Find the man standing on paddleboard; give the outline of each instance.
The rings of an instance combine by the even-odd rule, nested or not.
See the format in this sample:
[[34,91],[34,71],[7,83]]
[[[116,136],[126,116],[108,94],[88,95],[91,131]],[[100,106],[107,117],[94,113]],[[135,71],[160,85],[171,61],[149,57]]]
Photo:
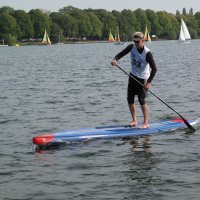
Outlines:
[[149,127],[148,126],[148,108],[147,104],[145,100],[147,91],[148,90],[150,89],[151,82],[153,79],[157,71],[156,65],[151,52],[150,51],[144,44],[144,36],[142,32],[136,32],[134,35],[134,40],[133,38],[134,44],[129,45],[123,50],[115,56],[111,63],[113,66],[117,65],[117,61],[124,56],[130,52],[131,60],[131,70],[129,78],[127,94],[127,99],[132,118],[132,120],[129,125],[133,126],[137,126],[137,122],[136,107],[134,101],[135,101],[135,97],[137,94],[144,118],[143,126],[139,127],[144,129]]

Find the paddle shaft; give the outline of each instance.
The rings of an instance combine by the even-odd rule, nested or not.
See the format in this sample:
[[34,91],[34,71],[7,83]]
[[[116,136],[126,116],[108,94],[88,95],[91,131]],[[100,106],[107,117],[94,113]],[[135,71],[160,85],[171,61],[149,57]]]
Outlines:
[[[147,91],[149,92],[158,99],[164,104],[178,115],[183,120],[186,125],[190,130],[195,131],[194,127],[192,127],[184,117],[174,109],[165,102],[159,97],[150,90]],[[128,76],[132,78],[137,82],[144,87],[144,85],[138,81],[135,77],[130,74],[129,74],[124,70],[116,64],[116,66]]]

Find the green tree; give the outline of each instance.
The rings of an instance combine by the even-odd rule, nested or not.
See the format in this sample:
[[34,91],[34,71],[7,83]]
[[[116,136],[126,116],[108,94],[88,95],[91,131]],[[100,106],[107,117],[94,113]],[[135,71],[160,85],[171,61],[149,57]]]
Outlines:
[[41,11],[42,10],[36,9],[31,10],[28,14],[30,15],[31,20],[33,24],[34,34],[34,36],[36,39],[41,38],[43,37],[44,31],[46,27],[46,29],[49,33],[50,31],[51,22],[49,16]]
[[180,16],[180,11],[178,10],[176,10],[176,16]]
[[123,23],[122,22],[121,28],[126,35],[124,36],[128,39],[126,40],[132,40],[133,38],[133,33],[141,29],[139,29],[139,24],[133,11],[125,9],[123,11],[122,9],[121,15],[121,19]]
[[156,35],[160,34],[161,30],[161,29],[158,18],[157,14],[152,10],[148,9],[145,11],[146,13],[150,28],[149,30],[151,34],[152,35]]
[[55,42],[63,42],[65,39],[63,35],[63,31],[61,27],[56,23],[53,23],[52,21],[51,30],[51,40]]
[[[179,23],[175,15],[174,15],[170,13],[168,13],[168,16],[171,26],[167,27],[169,28],[168,31],[168,35],[169,39],[172,39],[173,40],[178,38],[179,32]],[[178,32],[178,36],[177,34]]]
[[67,6],[69,7],[64,7],[64,8],[59,10],[60,13],[63,14],[67,14],[71,16],[76,20],[78,31],[77,35],[79,38],[88,37],[89,37],[92,31],[92,27],[90,23],[89,18],[86,13],[87,12],[80,10],[82,9],[75,8],[71,6]]
[[90,23],[92,30],[91,28],[91,32],[89,36],[89,39],[98,39],[102,37],[102,24],[98,17],[93,13],[95,12],[87,12],[87,17],[88,15]]
[[187,14],[186,9],[187,8],[183,8],[182,13],[184,15],[186,15]]
[[21,34],[19,38],[21,39],[24,38],[29,38],[33,36],[34,32],[33,28],[33,24],[32,23],[29,14],[22,10],[16,10],[18,11],[14,11],[13,15],[16,21],[20,28]]
[[96,10],[95,11],[95,15],[98,17],[102,24],[102,35],[103,39],[106,39],[107,40],[109,33],[110,29],[113,33],[116,31],[116,19],[111,12],[109,12],[103,9],[98,9]]
[[179,34],[181,17],[183,18],[193,39],[200,37],[200,12],[193,14],[193,9],[191,8],[187,14],[186,10],[184,7],[181,14],[177,9],[176,15],[162,11],[156,12],[149,9],[145,10],[137,9],[134,11],[125,9],[120,12],[115,10],[111,12],[103,9],[89,9],[83,10],[70,6],[62,8],[58,12],[48,13],[35,8],[28,13],[22,10],[15,10],[10,7],[5,6],[0,8],[0,39],[5,39],[11,45],[16,39],[29,38],[33,36],[37,39],[43,37],[45,28],[46,28],[52,40],[56,42],[61,38],[77,38],[81,39],[85,37],[92,40],[107,39],[110,30],[115,34],[118,27],[122,40],[132,40],[133,34],[136,31],[144,31],[147,24],[150,34],[154,34],[163,39],[177,39]]
[[190,8],[189,13],[191,15],[193,15],[193,8]]
[[52,13],[50,16],[52,20],[53,23],[57,23],[62,29],[63,31],[63,35],[67,38],[76,37],[78,34],[78,25],[76,21],[73,17],[66,13],[61,11],[58,12],[60,13]]
[[14,9],[10,7],[6,6],[4,6],[0,8],[0,13],[6,13],[12,15],[14,13]]
[[194,15],[197,22],[197,32],[199,38],[200,36],[200,12],[196,12],[195,15]]
[[177,38],[177,34],[178,22],[175,16],[164,11],[159,11],[161,12],[157,12],[159,23],[159,24],[161,28],[161,32],[159,33],[159,37],[167,39],[175,39]]
[[89,37],[91,35],[92,31],[92,25],[90,23],[89,17],[83,12],[78,12],[76,16],[76,19],[78,23],[78,36],[81,37]]
[[121,26],[123,22],[122,23],[121,16],[121,12],[114,10],[111,12],[112,14],[115,18],[116,22],[116,26],[120,27],[119,28],[119,30]]
[[4,34],[4,40],[7,45],[11,46],[15,46],[16,44],[16,36],[10,34],[6,34],[5,36]]
[[13,16],[12,16],[5,12],[1,13],[0,14],[0,35],[2,39],[5,38],[5,43],[9,41],[6,41],[6,38],[9,38],[5,36],[9,35],[8,34],[12,37],[18,38],[17,37],[17,36],[19,33],[19,27],[17,25],[16,21]]
[[144,32],[145,30],[146,25],[149,26],[149,22],[147,18],[146,12],[145,11],[141,9],[138,9],[134,11],[134,13],[136,17],[139,24],[138,31]]

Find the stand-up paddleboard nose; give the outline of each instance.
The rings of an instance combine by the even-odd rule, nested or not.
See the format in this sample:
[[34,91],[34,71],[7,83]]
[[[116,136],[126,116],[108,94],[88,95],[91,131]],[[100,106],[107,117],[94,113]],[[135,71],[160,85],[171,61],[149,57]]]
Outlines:
[[53,140],[54,136],[53,134],[50,134],[46,135],[33,137],[33,138],[32,140],[34,144],[39,145],[44,145],[51,142]]

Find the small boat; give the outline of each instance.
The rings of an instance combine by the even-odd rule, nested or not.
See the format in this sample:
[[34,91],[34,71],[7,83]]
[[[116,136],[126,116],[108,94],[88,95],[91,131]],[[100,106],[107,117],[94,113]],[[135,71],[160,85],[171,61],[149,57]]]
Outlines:
[[183,20],[182,18],[181,20],[181,24],[179,36],[179,41],[182,42],[189,42],[191,41],[187,41],[191,39],[191,37],[189,33],[188,29],[184,21]]
[[149,42],[151,42],[151,38],[148,30],[147,25],[146,26],[144,36],[144,41]]
[[115,45],[125,45],[125,42],[121,42],[119,31],[118,27],[117,30],[117,32],[115,36],[116,37],[115,40]]
[[115,40],[112,34],[111,30],[110,29],[109,35],[108,42],[115,42]]
[[46,30],[45,28],[45,32],[43,37],[42,44],[46,45],[50,45],[51,43],[50,39]]
[[65,43],[61,42],[59,42],[54,44],[58,45],[63,45]]

